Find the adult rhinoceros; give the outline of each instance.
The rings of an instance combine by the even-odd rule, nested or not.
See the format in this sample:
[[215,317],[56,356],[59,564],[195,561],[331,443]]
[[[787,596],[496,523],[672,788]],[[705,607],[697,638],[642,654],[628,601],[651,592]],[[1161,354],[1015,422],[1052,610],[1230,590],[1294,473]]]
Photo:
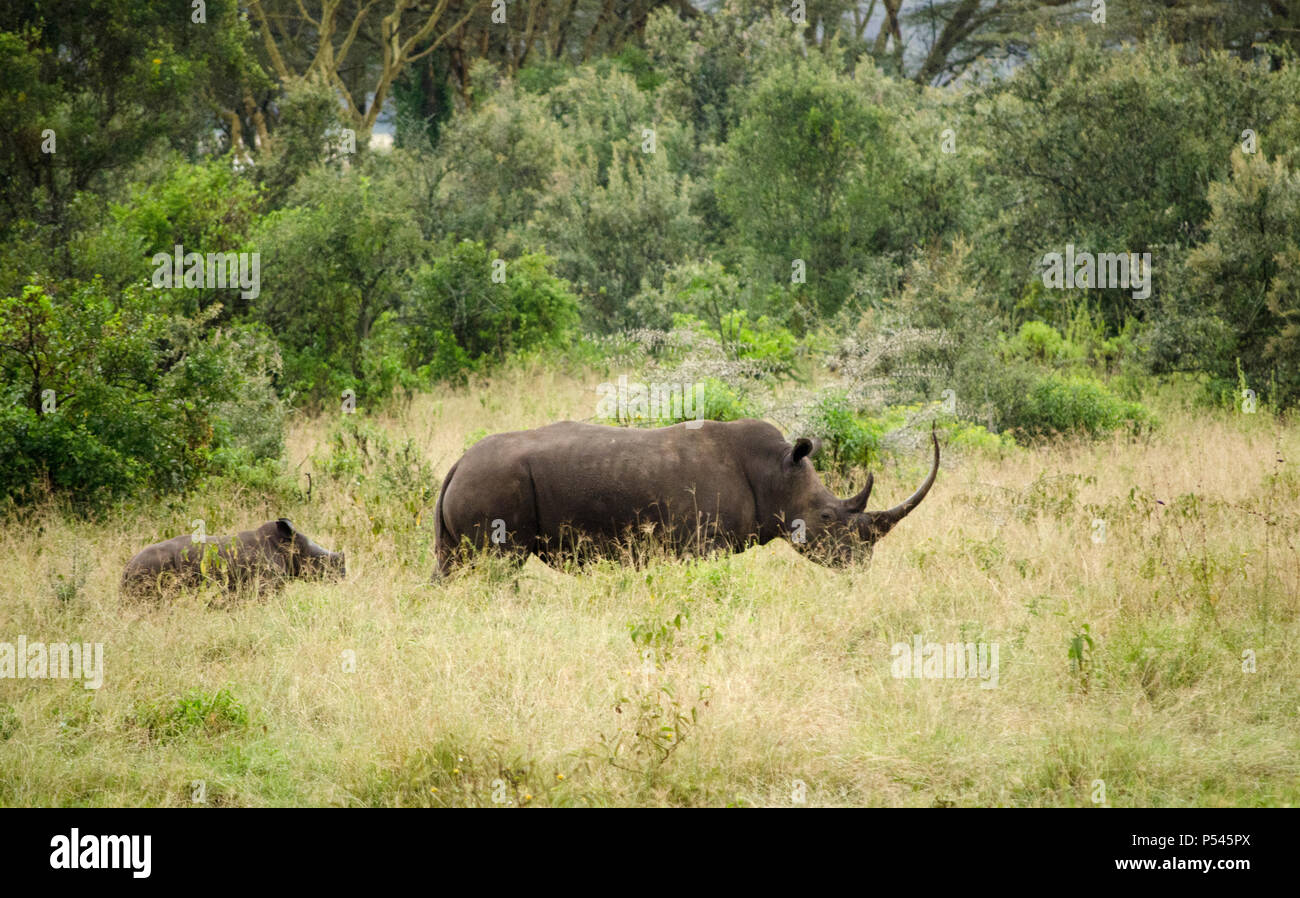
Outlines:
[[534,430],[494,434],[473,445],[445,476],[436,512],[438,573],[447,574],[467,547],[494,549],[522,560],[530,553],[553,565],[575,558],[627,555],[642,534],[656,536],[678,554],[737,551],[784,536],[799,550],[824,563],[840,566],[869,555],[873,544],[922,501],[935,479],[939,463],[939,443],[934,437],[934,461],[928,477],[909,499],[888,510],[865,511],[874,478],[853,498],[838,499],[821,482],[809,458],[819,450],[819,441],[801,438],[791,446],[771,423],[751,419],[728,422],[692,422],[656,429],[630,429],[564,421]]

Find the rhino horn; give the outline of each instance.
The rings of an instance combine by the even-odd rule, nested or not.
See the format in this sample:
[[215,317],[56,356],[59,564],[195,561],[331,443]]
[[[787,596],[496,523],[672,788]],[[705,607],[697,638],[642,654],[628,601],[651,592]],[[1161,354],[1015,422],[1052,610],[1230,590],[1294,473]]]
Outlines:
[[850,513],[857,514],[864,511],[874,483],[874,475],[869,472],[864,489],[849,499],[844,500],[845,509]]
[[933,462],[931,471],[919,488],[905,501],[887,510],[866,513],[871,530],[880,535],[886,533],[922,501],[935,481],[939,465],[940,454],[937,434],[932,430],[933,454]]

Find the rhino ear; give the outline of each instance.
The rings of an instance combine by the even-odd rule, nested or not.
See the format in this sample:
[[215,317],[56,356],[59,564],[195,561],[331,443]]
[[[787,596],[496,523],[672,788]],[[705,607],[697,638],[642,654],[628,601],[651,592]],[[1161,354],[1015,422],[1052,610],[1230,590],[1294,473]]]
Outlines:
[[280,537],[287,540],[293,538],[295,531],[292,522],[286,518],[281,518],[276,521],[277,532]]
[[820,448],[820,440],[804,438],[799,438],[786,457],[787,465],[792,468],[796,466],[806,457],[815,456]]

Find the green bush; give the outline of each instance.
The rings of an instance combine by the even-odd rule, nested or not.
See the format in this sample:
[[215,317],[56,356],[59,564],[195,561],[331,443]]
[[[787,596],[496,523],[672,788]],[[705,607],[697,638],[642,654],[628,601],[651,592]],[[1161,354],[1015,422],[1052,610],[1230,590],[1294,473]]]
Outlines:
[[133,185],[128,201],[113,207],[114,217],[125,230],[143,241],[143,255],[147,258],[158,252],[172,252],[176,244],[183,244],[187,252],[236,252],[242,249],[258,213],[259,198],[255,185],[238,174],[228,159],[218,158],[199,163],[186,163],[175,158],[165,175],[157,181]]
[[282,412],[268,381],[280,365],[273,341],[261,328],[238,326],[215,331],[206,326],[219,307],[196,319],[149,312],[154,304],[134,288],[111,297],[96,280],[87,285],[65,284],[53,289],[29,284],[20,296],[0,300],[0,442],[0,496],[25,502],[45,486],[76,501],[94,502],[138,491],[161,493],[188,489],[206,474],[220,472],[228,466],[279,456],[282,448]]
[[742,391],[736,389],[717,379],[710,378],[705,380],[703,411],[701,417],[708,420],[728,421],[761,416],[761,411],[752,398]]
[[384,532],[417,533],[423,518],[433,510],[440,482],[429,459],[408,439],[397,441],[359,413],[345,414],[331,430],[325,443],[312,454],[311,461],[320,478],[316,485],[323,491],[345,490],[354,505],[365,515],[370,533],[376,535]]
[[809,418],[810,433],[823,441],[823,448],[814,459],[815,466],[822,471],[836,471],[845,475],[854,467],[869,468],[879,457],[884,430],[879,424],[860,417],[845,391],[830,391],[818,399]]
[[665,330],[671,329],[679,315],[692,316],[697,319],[716,321],[729,310],[742,307],[742,293],[738,278],[727,271],[722,264],[710,259],[683,263],[669,267],[663,277],[662,285],[657,288],[646,285],[629,303],[628,309],[630,320],[638,326]]
[[691,315],[681,314],[674,315],[673,326],[701,333],[719,342],[726,356],[735,359],[749,359],[758,363],[764,374],[779,378],[792,375],[795,371],[798,340],[789,330],[763,315],[751,320],[748,311],[733,309],[710,321],[702,320]]
[[133,712],[131,720],[154,740],[166,742],[199,736],[218,736],[228,732],[245,730],[250,724],[250,715],[245,705],[227,688],[223,688],[212,694],[200,689],[192,689],[173,699],[140,704]]
[[337,163],[347,155],[353,162],[367,154],[365,140],[357,140],[357,157],[344,152],[342,137],[343,120],[337,94],[325,80],[296,79],[285,85],[284,93],[277,100],[278,114],[273,136],[261,154],[253,171],[271,208],[283,205],[300,181],[333,167],[321,163]]
[[415,489],[431,489],[436,483],[430,464],[409,439],[396,444],[384,430],[372,424],[361,414],[345,414],[330,433],[325,446],[313,455],[313,463],[322,475],[342,483],[359,484],[374,483],[381,492],[400,494]]
[[504,263],[503,281],[493,279],[497,261],[483,243],[463,241],[452,250],[419,270],[398,318],[404,328],[407,363],[431,380],[462,380],[467,371],[479,370],[501,361],[516,351],[561,346],[570,340],[578,321],[578,302],[565,281],[551,274],[552,261],[543,254],[528,254]]
[[1032,361],[1048,365],[1061,365],[1071,362],[1082,361],[1084,356],[1083,350],[1066,339],[1053,327],[1043,321],[1028,321],[1023,323],[1018,333],[1004,344],[1004,351],[1009,357]]
[[879,464],[884,448],[886,435],[917,426],[916,421],[933,421],[942,441],[949,447],[998,451],[1013,448],[1016,444],[1012,435],[993,433],[983,426],[945,413],[939,403],[922,403],[889,406],[876,415],[863,414],[842,389],[821,394],[807,422],[809,433],[823,440],[823,449],[814,460],[817,469],[847,476],[856,468],[870,468]]
[[1013,426],[1030,437],[1080,433],[1096,438],[1122,428],[1137,433],[1153,424],[1150,414],[1140,403],[1125,400],[1115,395],[1101,382],[1089,376],[1048,374],[1034,385]]
[[953,448],[972,449],[998,452],[1014,448],[1017,444],[1010,433],[994,433],[981,424],[957,421],[947,429],[945,439],[946,445]]
[[702,392],[696,392],[694,384],[682,385],[683,394],[679,403],[675,396],[655,399],[656,407],[652,409],[650,397],[644,397],[644,404],[638,402],[638,394],[634,393],[628,396],[628,407],[624,409],[611,408],[612,414],[606,417],[599,414],[595,419],[598,423],[654,427],[660,427],[695,420],[729,421],[763,416],[761,408],[745,390],[736,388],[715,378],[707,378],[702,381]]

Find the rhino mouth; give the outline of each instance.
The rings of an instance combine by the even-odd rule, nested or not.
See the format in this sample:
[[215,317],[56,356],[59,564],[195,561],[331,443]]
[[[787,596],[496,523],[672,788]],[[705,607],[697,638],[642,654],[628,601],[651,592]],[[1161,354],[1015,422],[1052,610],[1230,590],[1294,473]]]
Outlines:
[[806,546],[802,553],[811,560],[828,567],[839,569],[849,568],[857,564],[871,561],[873,549],[873,543],[862,538],[851,527],[834,535],[828,535]]
[[805,553],[818,562],[831,567],[844,567],[871,560],[875,543],[918,506],[926,496],[935,481],[939,466],[940,455],[937,435],[932,430],[933,458],[932,466],[926,478],[910,497],[892,508],[876,511],[864,510],[872,489],[874,478],[869,475],[864,489],[849,499],[839,500],[846,518],[833,530],[826,531],[802,549]]
[[320,580],[343,580],[346,576],[346,566],[343,553],[329,553],[318,555],[303,555],[298,558],[297,571],[298,575],[303,577]]

